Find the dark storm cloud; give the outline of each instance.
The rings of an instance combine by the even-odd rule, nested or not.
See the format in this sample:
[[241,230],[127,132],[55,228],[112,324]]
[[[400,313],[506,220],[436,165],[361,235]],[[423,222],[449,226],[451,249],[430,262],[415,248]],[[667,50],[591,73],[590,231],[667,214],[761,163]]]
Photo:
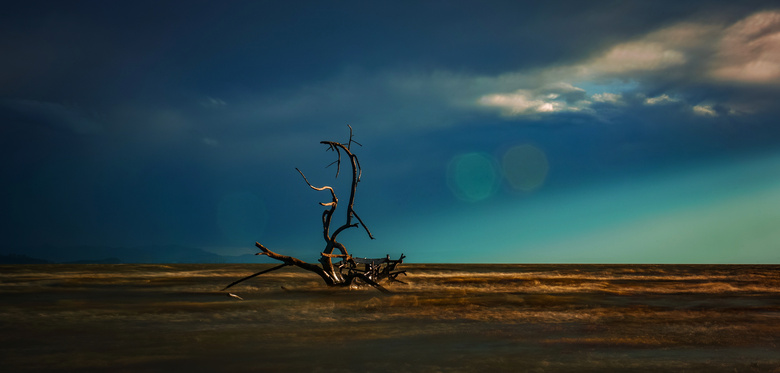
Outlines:
[[[79,2],[70,4],[25,2],[5,11],[2,44],[7,51],[0,74],[17,89],[30,89],[30,78],[40,89],[92,94],[154,94],[156,90],[197,89],[230,90],[288,86],[338,73],[340,66],[362,66],[369,69],[445,69],[483,74],[493,74],[580,58],[606,43],[619,41],[689,15],[702,7],[692,3],[602,6],[577,2],[560,2],[531,5],[523,2],[496,3],[478,6],[470,2],[344,3],[336,7],[318,2],[287,4],[246,3],[229,5],[210,2],[159,2],[116,4],[100,2]],[[68,83],[82,85],[84,89],[62,86]]]
[[[257,232],[288,232],[304,212],[307,231],[317,231],[317,196],[305,187],[293,167],[302,167],[315,185],[332,181],[332,171],[320,169],[332,160],[317,143],[326,139],[346,141],[348,123],[365,147],[360,149],[366,169],[361,216],[382,221],[452,206],[456,201],[447,188],[445,177],[448,162],[463,153],[477,152],[495,157],[518,143],[529,142],[546,151],[552,166],[545,188],[565,188],[583,182],[668,163],[683,155],[703,156],[727,145],[736,153],[758,145],[772,147],[770,119],[777,91],[770,64],[777,62],[774,13],[761,2],[663,2],[641,3],[591,2],[387,2],[297,3],[141,2],[94,2],[27,2],[14,5],[0,16],[0,113],[6,189],[5,213],[16,218],[7,235],[12,242],[97,243],[120,239],[132,244],[173,243],[235,245],[257,225]],[[757,14],[769,27],[753,32],[748,27]],[[263,215],[254,216],[241,206],[246,201]],[[747,75],[739,67],[760,66]],[[232,229],[238,220],[252,223]]]
[[92,134],[102,131],[102,126],[97,119],[91,118],[89,114],[83,112],[77,108],[55,103],[21,100],[9,100],[5,101],[0,101],[0,113],[8,125],[12,125],[11,122],[18,122],[47,127],[60,128],[78,134]]
[[[521,2],[498,3],[478,6],[472,3],[344,4],[338,8],[317,3],[289,5],[245,4],[231,6],[206,2],[178,3],[105,4],[100,2],[85,2],[78,6],[53,3],[43,6],[34,4],[8,13],[3,43],[10,52],[3,66],[5,98],[60,103],[66,98],[95,111],[112,110],[112,104],[153,105],[181,111],[190,103],[212,97],[229,102],[263,106],[257,120],[287,118],[290,111],[299,116],[309,104],[314,112],[343,114],[345,103],[354,104],[355,111],[394,107],[406,117],[423,117],[447,111],[448,107],[435,107],[443,92],[423,92],[432,88],[466,91],[455,100],[473,101],[475,94],[495,93],[486,88],[480,89],[470,77],[500,80],[502,74],[549,65],[559,65],[581,61],[596,52],[702,12],[702,7],[694,4],[603,5],[563,2],[547,5],[531,5]],[[403,84],[417,84],[404,91],[377,81],[376,72]],[[728,5],[729,19],[745,14],[747,7]],[[442,82],[441,74],[429,79],[437,72],[456,75],[456,83]],[[361,71],[350,81],[350,67]],[[419,114],[408,107],[422,108]],[[426,97],[405,97],[410,93]],[[253,97],[262,98],[255,102],[247,102]]]

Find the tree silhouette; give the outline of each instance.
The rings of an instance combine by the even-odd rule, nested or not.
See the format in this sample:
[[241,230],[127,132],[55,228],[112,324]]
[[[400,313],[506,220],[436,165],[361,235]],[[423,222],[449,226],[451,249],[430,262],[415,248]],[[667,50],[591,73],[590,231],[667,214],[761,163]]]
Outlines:
[[314,273],[320,276],[328,286],[338,286],[347,287],[357,284],[367,284],[383,292],[390,292],[377,282],[384,280],[403,282],[396,278],[401,274],[405,275],[405,271],[396,271],[396,267],[401,263],[405,257],[402,253],[399,259],[393,260],[388,257],[377,259],[356,258],[350,255],[345,246],[337,240],[339,234],[347,229],[362,226],[369,238],[374,239],[373,235],[354,209],[355,194],[362,175],[362,171],[358,158],[352,151],[352,144],[363,146],[353,139],[352,127],[348,125],[350,132],[349,139],[346,144],[332,141],[320,141],[321,144],[327,145],[327,151],[334,151],[338,158],[328,166],[336,165],[336,178],[338,177],[342,166],[342,161],[348,162],[351,168],[352,176],[351,188],[347,208],[346,221],[331,232],[331,227],[333,223],[333,216],[340,203],[333,188],[329,186],[317,187],[310,183],[302,171],[296,168],[308,186],[315,191],[329,191],[331,198],[330,202],[321,202],[320,205],[327,208],[322,212],[323,237],[326,243],[325,248],[322,252],[318,264],[309,263],[294,257],[275,253],[258,242],[254,244],[260,251],[255,255],[264,255],[281,262],[282,264],[253,274],[238,280],[226,286],[224,290],[251,278],[289,266],[295,266]]

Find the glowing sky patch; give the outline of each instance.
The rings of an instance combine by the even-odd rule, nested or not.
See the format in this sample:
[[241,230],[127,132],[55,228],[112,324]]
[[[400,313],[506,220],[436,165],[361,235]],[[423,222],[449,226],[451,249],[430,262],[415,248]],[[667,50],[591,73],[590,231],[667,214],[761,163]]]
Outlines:
[[[780,260],[780,253],[775,249],[780,237],[776,224],[780,219],[780,184],[775,188],[752,194],[722,200],[705,205],[681,209],[671,209],[667,212],[607,227],[546,245],[542,245],[539,249],[557,257],[556,261],[592,261],[626,262],[637,261],[659,263],[709,262],[714,263],[771,263]],[[774,250],[775,255],[765,256]],[[701,254],[706,252],[706,258]]]
[[[539,200],[514,202],[500,207],[483,207],[489,214],[473,209],[469,215],[447,214],[426,218],[425,231],[409,226],[399,228],[409,233],[410,243],[431,248],[424,259],[447,252],[465,262],[498,258],[503,262],[563,262],[618,263],[644,262],[657,263],[759,263],[780,261],[780,252],[776,250],[780,237],[775,226],[780,219],[780,156],[775,155],[714,166],[685,168],[641,178],[627,183],[598,185],[590,188],[553,194]],[[429,236],[429,232],[441,232]]]

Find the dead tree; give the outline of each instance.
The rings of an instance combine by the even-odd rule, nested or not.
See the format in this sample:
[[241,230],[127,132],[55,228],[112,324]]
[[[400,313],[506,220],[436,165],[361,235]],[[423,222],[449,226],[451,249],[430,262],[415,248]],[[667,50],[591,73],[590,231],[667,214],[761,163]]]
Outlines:
[[333,188],[329,186],[317,187],[311,184],[300,170],[296,169],[309,187],[316,191],[328,191],[331,198],[330,202],[323,202],[319,204],[326,208],[322,214],[323,236],[325,243],[325,248],[320,254],[319,264],[308,263],[297,258],[273,252],[257,241],[255,245],[260,251],[255,255],[264,255],[283,263],[235,281],[223,289],[224,290],[253,277],[289,266],[295,266],[314,273],[320,276],[328,286],[349,287],[353,285],[367,284],[383,292],[390,292],[378,282],[384,280],[402,282],[396,278],[401,274],[405,275],[405,271],[397,271],[396,267],[406,258],[403,254],[396,260],[390,259],[389,255],[384,258],[378,259],[357,258],[350,255],[345,246],[337,240],[338,236],[347,229],[362,226],[368,236],[373,239],[373,235],[354,209],[355,194],[362,175],[362,170],[357,157],[351,150],[351,144],[362,145],[353,140],[352,128],[348,125],[350,132],[349,140],[346,144],[330,141],[320,141],[321,144],[327,145],[327,151],[334,151],[338,158],[327,167],[336,164],[336,178],[340,172],[342,161],[347,161],[351,165],[352,177],[350,194],[346,209],[346,221],[331,232],[333,216],[338,206],[339,201]]

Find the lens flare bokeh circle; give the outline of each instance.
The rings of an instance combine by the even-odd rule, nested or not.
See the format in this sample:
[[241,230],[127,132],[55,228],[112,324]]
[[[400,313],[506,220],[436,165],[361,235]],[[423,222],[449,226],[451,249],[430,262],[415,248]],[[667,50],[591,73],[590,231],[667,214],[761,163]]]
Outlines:
[[502,172],[507,181],[514,189],[527,192],[532,191],[543,185],[549,171],[549,163],[544,152],[533,145],[524,144],[510,148],[504,155],[502,161]]
[[447,169],[447,183],[455,197],[464,201],[473,202],[484,200],[495,194],[498,189],[500,181],[500,173],[496,161],[490,156],[486,154],[473,152],[475,153],[467,153],[456,156],[449,162]]

